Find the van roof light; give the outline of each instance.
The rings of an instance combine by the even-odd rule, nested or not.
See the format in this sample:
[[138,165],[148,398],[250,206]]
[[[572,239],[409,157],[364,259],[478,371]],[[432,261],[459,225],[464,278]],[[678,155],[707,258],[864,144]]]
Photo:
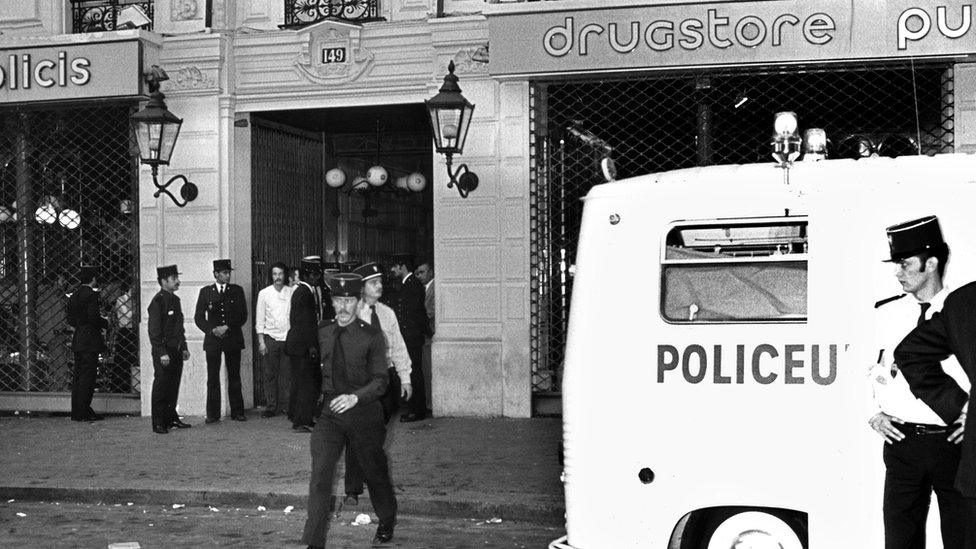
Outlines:
[[811,128],[804,131],[803,146],[803,150],[804,154],[803,159],[809,161],[816,161],[826,159],[827,155],[827,139],[825,130],[821,128]]
[[796,132],[798,125],[796,113],[791,111],[784,111],[776,114],[774,121],[774,129],[777,134],[782,135],[789,135]]

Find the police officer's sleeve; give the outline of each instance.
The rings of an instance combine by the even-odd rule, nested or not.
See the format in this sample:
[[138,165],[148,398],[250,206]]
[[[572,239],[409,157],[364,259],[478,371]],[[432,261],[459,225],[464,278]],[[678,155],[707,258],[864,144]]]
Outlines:
[[194,321],[197,327],[205,334],[210,334],[215,326],[208,321],[206,312],[209,301],[206,297],[208,286],[204,286],[200,291],[195,308]]
[[108,321],[100,315],[100,300],[98,292],[92,292],[89,296],[86,305],[84,322],[93,326],[97,326],[101,328],[108,328]]
[[370,381],[363,387],[353,392],[358,398],[360,404],[367,404],[380,398],[385,392],[389,384],[386,362],[386,348],[385,339],[381,331],[377,330],[371,333],[367,370],[370,375]]
[[952,353],[944,314],[937,313],[930,319],[911,331],[895,349],[895,360],[914,394],[929,406],[947,424],[952,424],[959,416],[962,408],[967,399],[967,393],[963,391],[952,377],[945,373],[940,363]]
[[242,287],[235,285],[229,286],[235,295],[235,301],[238,305],[234,307],[233,315],[228,318],[228,323],[231,328],[241,328],[247,321],[248,313],[245,295]]
[[164,331],[166,316],[166,311],[162,300],[158,295],[151,300],[148,309],[148,334],[151,345],[151,352],[154,357],[161,357],[168,354],[165,346]]

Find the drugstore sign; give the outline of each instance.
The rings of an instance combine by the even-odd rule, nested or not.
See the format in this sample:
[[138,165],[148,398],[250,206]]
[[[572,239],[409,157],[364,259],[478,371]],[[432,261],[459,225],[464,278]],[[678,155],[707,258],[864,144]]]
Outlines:
[[120,42],[85,44],[55,45],[30,48],[0,48],[0,104],[46,101],[58,101],[102,97],[136,96],[141,93],[142,49],[139,40]]
[[553,4],[510,4],[488,10],[491,56],[490,70],[493,75],[539,75],[752,64],[793,63],[916,56],[964,57],[976,54],[976,34],[972,14],[975,2],[921,2],[910,0],[817,0],[787,0],[751,2],[670,3],[643,6],[603,7],[598,2],[580,3],[592,9],[561,10]]

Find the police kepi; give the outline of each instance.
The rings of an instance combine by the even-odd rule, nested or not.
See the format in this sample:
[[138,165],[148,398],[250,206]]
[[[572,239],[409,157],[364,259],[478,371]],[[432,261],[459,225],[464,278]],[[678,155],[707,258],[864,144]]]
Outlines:
[[944,240],[937,216],[931,215],[925,217],[893,225],[886,229],[891,258],[883,261],[890,262],[898,262],[909,257],[926,252],[935,252],[949,248]]

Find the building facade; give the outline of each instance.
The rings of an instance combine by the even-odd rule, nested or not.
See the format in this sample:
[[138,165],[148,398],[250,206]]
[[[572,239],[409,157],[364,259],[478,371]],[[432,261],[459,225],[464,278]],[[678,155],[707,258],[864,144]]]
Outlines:
[[[582,196],[602,180],[600,160],[611,155],[621,176],[706,164],[768,161],[774,112],[796,110],[802,127],[824,127],[838,155],[972,152],[976,133],[970,7],[960,2],[744,2],[720,3],[573,0],[487,3],[479,0],[250,0],[164,0],[153,2],[26,2],[0,6],[0,47],[4,54],[0,115],[8,129],[0,156],[0,230],[3,234],[0,408],[66,410],[71,361],[61,305],[78,262],[94,263],[106,271],[102,289],[106,315],[114,319],[95,410],[148,413],[152,373],[144,310],[156,290],[155,266],[176,263],[183,274],[180,289],[192,359],[185,367],[179,408],[183,414],[204,415],[206,374],[201,335],[191,321],[199,289],[212,281],[211,260],[230,257],[251,307],[273,261],[291,263],[310,253],[346,265],[406,252],[436,262],[436,333],[431,346],[433,414],[520,417],[556,412]],[[168,109],[184,120],[171,164],[160,169],[160,182],[181,174],[199,186],[200,196],[182,208],[155,193],[150,172],[134,159],[126,121],[147,93],[140,74],[157,64],[170,76],[162,85]],[[457,159],[479,175],[481,185],[465,199],[449,187],[443,156],[434,152],[424,101],[436,93],[452,61],[465,97],[476,105],[463,156]],[[359,192],[352,187],[373,166],[384,166],[391,182],[421,175],[421,192]],[[242,367],[246,407],[262,402],[251,317]],[[349,180],[337,191],[324,182],[335,167]]]

